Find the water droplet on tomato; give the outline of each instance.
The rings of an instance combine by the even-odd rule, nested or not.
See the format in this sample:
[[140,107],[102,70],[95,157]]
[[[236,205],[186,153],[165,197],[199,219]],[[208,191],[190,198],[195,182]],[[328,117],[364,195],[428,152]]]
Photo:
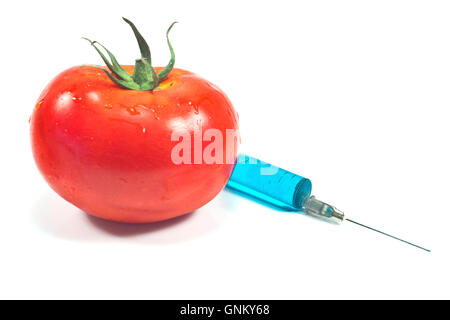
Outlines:
[[112,105],[110,104],[105,104],[104,107],[108,109],[112,109]]
[[133,107],[127,107],[126,109],[130,114],[131,115],[138,115],[141,113],[139,112]]
[[195,114],[199,114],[199,107],[197,105],[193,105],[193,109]]
[[40,108],[41,104],[42,106],[43,100],[41,100],[36,104],[35,108],[37,109]]
[[160,120],[160,118],[157,114],[156,111],[152,108],[150,108],[150,110],[153,114],[155,119],[158,120]]

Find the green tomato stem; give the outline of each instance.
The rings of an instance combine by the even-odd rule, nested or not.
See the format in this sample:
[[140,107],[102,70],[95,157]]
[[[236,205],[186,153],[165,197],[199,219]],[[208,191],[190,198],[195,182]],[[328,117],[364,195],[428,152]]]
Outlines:
[[[139,46],[141,54],[141,58],[136,60],[135,67],[133,75],[131,75],[122,68],[113,54],[104,46],[98,42],[83,38],[91,43],[106,65],[107,69],[99,67],[96,68],[102,69],[113,82],[122,88],[126,89],[144,91],[150,91],[157,87],[169,74],[173,68],[175,63],[175,54],[169,39],[169,33],[173,26],[177,22],[171,24],[166,33],[166,37],[171,56],[170,60],[166,67],[158,74],[156,72],[152,65],[151,54],[149,46],[134,24],[129,20],[123,17],[123,19],[132,29]],[[106,57],[98,47],[99,46],[104,50],[105,50],[110,60]]]

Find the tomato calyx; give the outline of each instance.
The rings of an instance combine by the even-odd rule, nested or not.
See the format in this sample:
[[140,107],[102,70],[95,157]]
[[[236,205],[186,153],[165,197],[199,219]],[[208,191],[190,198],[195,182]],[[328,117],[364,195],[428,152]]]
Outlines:
[[[131,27],[136,38],[141,52],[141,58],[136,60],[133,75],[131,75],[122,68],[115,57],[107,48],[97,41],[92,41],[87,38],[82,38],[89,41],[101,57],[108,69],[96,66],[91,66],[103,70],[112,81],[119,86],[125,89],[144,91],[150,91],[156,88],[169,74],[173,68],[175,63],[175,54],[169,39],[169,33],[173,26],[177,22],[173,22],[168,29],[166,33],[166,37],[171,56],[169,62],[165,68],[157,74],[155,70],[152,66],[151,55],[150,49],[147,43],[135,26],[130,20],[123,18],[124,21]],[[105,50],[110,60],[105,56],[98,46]]]

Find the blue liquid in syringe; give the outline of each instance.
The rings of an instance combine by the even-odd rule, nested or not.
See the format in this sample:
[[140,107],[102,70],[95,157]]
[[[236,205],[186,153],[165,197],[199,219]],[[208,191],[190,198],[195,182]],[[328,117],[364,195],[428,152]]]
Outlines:
[[311,196],[312,185],[310,180],[283,169],[274,166],[252,157],[240,154],[238,157],[236,165],[232,174],[228,182],[227,187],[233,189],[251,196],[275,206],[290,210],[299,210],[303,208],[307,199]]

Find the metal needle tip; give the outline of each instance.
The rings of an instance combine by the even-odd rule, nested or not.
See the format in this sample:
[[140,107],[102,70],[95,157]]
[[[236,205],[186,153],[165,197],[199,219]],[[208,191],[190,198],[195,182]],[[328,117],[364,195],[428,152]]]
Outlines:
[[355,224],[366,228],[379,233],[387,236],[400,241],[408,244],[423,250],[429,252],[431,252],[431,250],[427,249],[412,243],[401,239],[386,233],[370,227],[346,218],[345,220],[346,220]]

